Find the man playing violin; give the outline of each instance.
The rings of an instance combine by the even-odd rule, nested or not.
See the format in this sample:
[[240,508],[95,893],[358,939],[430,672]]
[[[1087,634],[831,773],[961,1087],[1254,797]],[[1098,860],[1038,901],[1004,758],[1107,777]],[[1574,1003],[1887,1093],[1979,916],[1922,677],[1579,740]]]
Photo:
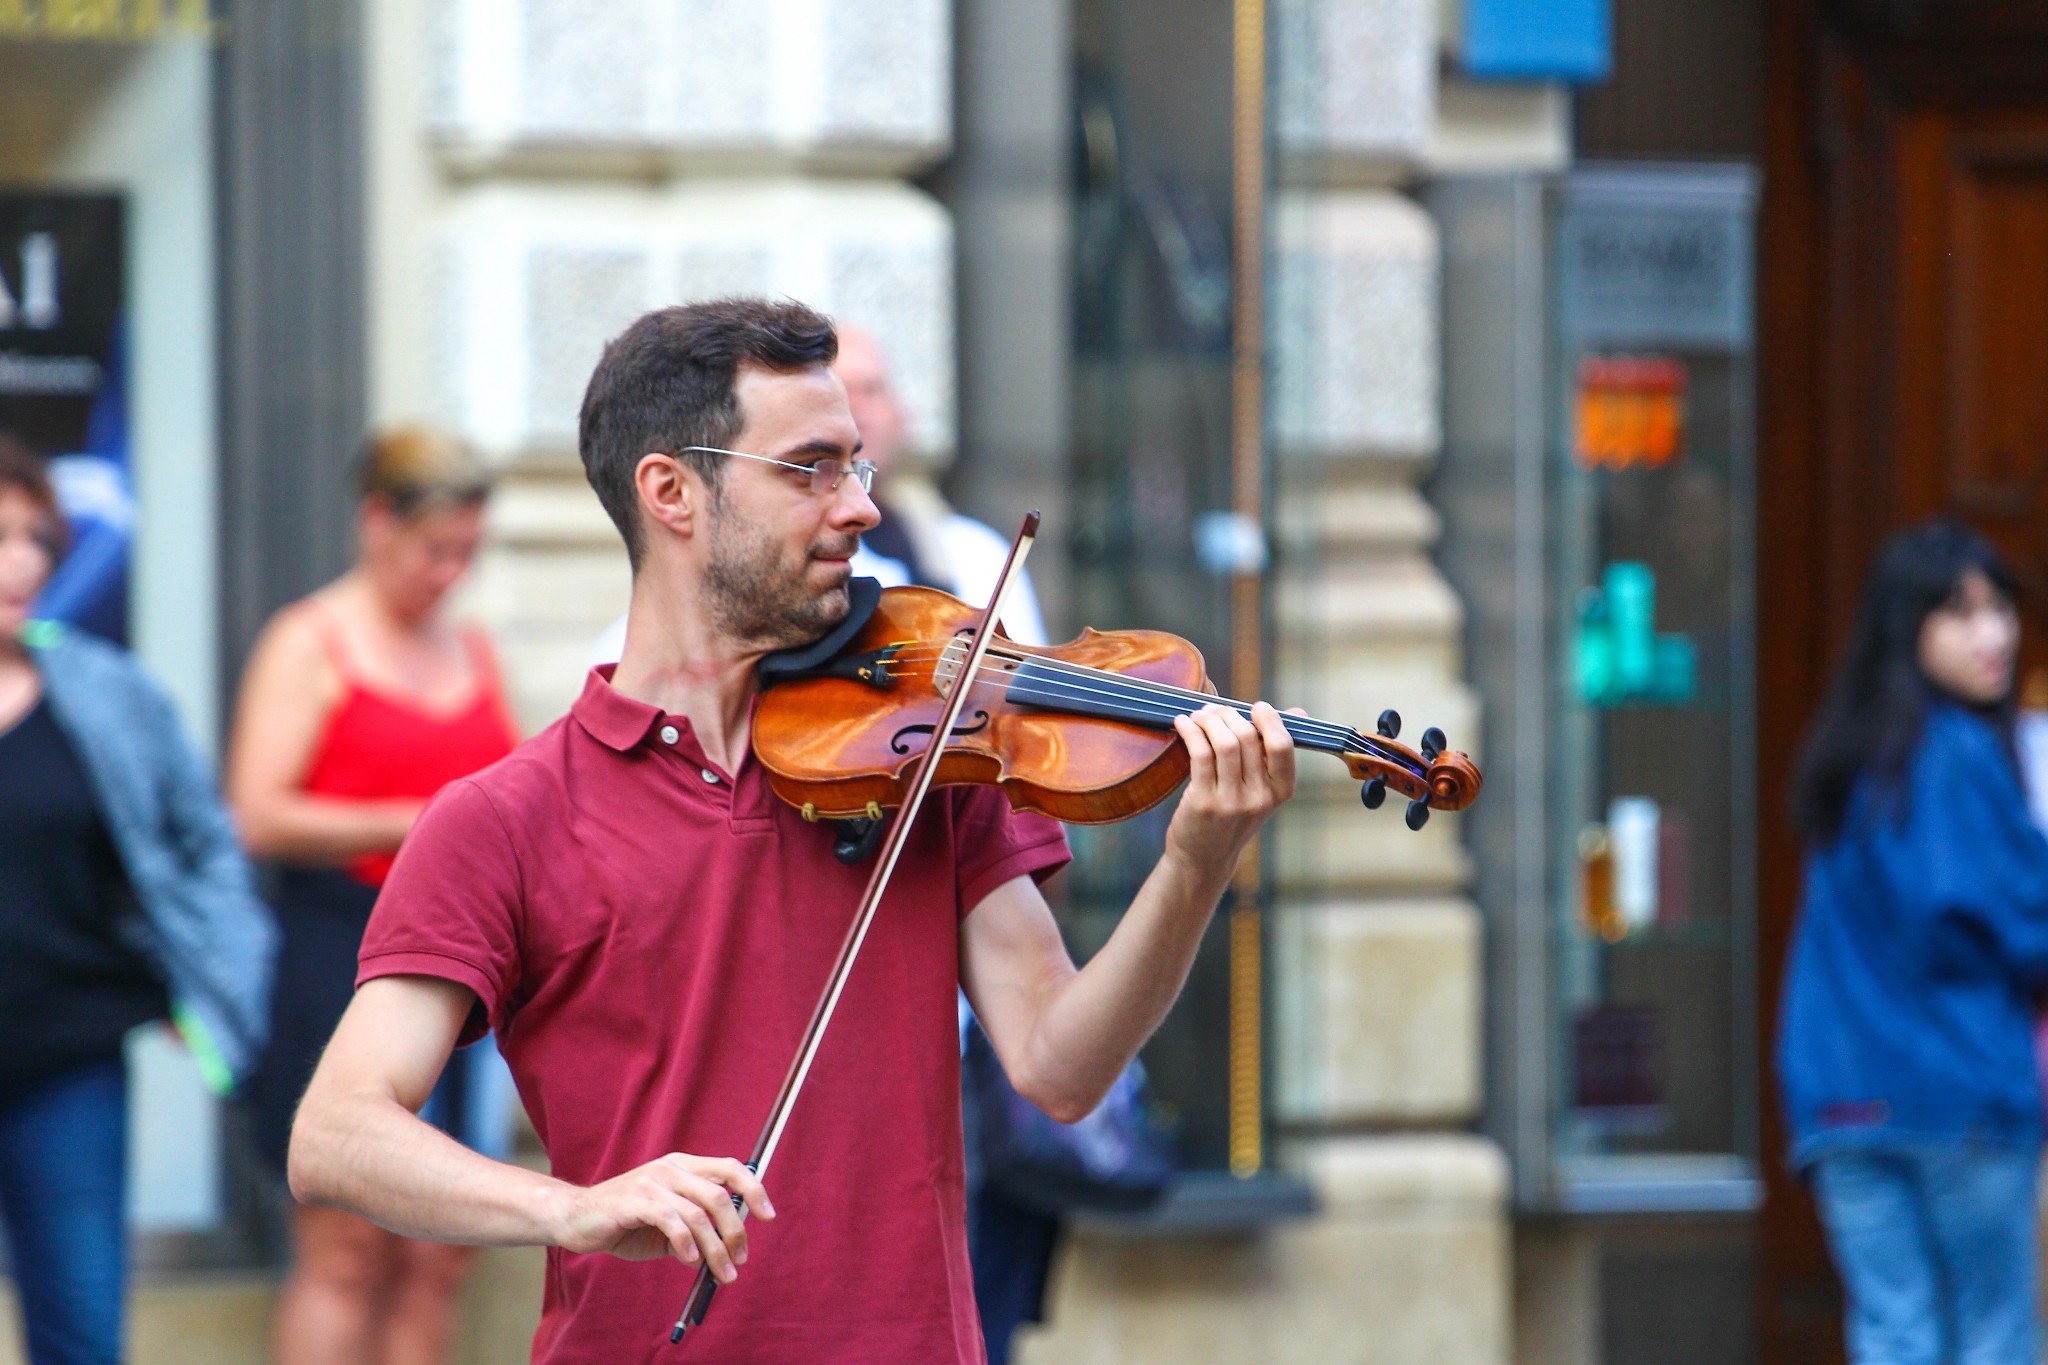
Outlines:
[[[505,760],[436,797],[404,845],[363,942],[358,989],[300,1106],[290,1151],[291,1188],[302,1201],[348,1208],[404,1235],[467,1244],[547,1246],[548,1274],[534,1360],[612,1364],[667,1355],[667,1326],[701,1263],[727,1288],[682,1351],[701,1361],[979,1361],[982,1357],[965,1242],[955,984],[963,985],[1017,1089],[1063,1121],[1090,1112],[1172,1004],[1243,847],[1294,787],[1294,748],[1275,710],[1206,708],[1175,723],[1193,767],[1157,864],[1103,949],[1077,971],[1037,886],[1069,858],[1061,828],[984,786],[939,789],[921,812],[790,1122],[767,1190],[739,1160],[772,1102],[869,873],[833,858],[833,833],[774,797],[748,745],[759,660],[820,636],[849,611],[848,559],[878,517],[824,317],[799,304],[729,298],[644,315],[607,347],[584,396],[578,445],[590,482],[625,538],[634,573],[626,646],[616,669],[594,669],[570,713]],[[494,1028],[551,1163],[551,1175],[485,1159],[416,1117],[452,1050]]]

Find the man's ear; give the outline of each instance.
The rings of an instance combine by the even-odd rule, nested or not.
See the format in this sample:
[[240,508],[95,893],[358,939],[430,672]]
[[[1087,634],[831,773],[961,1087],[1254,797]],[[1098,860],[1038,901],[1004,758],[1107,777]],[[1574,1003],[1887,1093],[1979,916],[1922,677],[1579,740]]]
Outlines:
[[700,477],[675,457],[664,453],[648,453],[639,461],[634,472],[637,501],[643,514],[657,525],[679,536],[693,535],[703,511],[707,493]]

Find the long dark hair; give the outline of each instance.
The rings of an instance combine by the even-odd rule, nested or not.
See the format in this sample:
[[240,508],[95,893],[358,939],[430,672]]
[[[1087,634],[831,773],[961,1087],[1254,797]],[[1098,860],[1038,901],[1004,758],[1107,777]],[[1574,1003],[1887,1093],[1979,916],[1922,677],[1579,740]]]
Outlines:
[[[1804,835],[1817,842],[1830,842],[1840,833],[1857,779],[1867,773],[1896,794],[1919,739],[1933,687],[1919,663],[1919,640],[1926,617],[1955,597],[1967,572],[1979,571],[2010,600],[2018,588],[2010,568],[1982,535],[1957,521],[1941,519],[1913,527],[1892,536],[1881,549],[1863,595],[1856,623],[1804,752],[1794,783],[1794,815]],[[2010,743],[2015,704],[2014,690],[2009,687],[2006,697],[1989,708]]]

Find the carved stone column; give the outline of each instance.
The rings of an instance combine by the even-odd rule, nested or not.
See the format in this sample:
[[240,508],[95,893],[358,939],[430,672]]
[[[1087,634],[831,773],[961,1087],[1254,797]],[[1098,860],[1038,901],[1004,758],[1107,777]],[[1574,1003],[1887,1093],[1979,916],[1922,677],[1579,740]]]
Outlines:
[[[1398,188],[1416,175],[1436,133],[1435,10],[1426,0],[1283,0],[1276,16],[1281,40],[1279,166],[1269,298],[1270,429],[1277,460],[1276,694],[1321,715],[1368,728],[1384,707],[1399,710],[1409,744],[1432,724],[1479,758],[1476,701],[1462,679],[1461,604],[1429,559],[1439,520],[1418,489],[1440,446],[1437,237],[1432,219]],[[1326,1217],[1341,1226],[1402,1230],[1354,1272],[1359,1280],[1404,1275],[1411,1295],[1378,1330],[1402,1334],[1450,1303],[1489,1322],[1487,1330],[1445,1344],[1430,1359],[1505,1360],[1510,1303],[1505,1188],[1467,1179],[1474,1168],[1505,1169],[1492,1144],[1463,1134],[1481,1107],[1481,933],[1457,817],[1440,814],[1412,833],[1393,806],[1368,813],[1339,768],[1318,764],[1275,832],[1275,1107],[1306,1168],[1319,1175],[1363,1169],[1402,1174],[1351,1192]],[[1463,1191],[1455,1213],[1407,1204],[1408,1182]],[[1469,1261],[1441,1254],[1476,1225],[1499,1255]]]

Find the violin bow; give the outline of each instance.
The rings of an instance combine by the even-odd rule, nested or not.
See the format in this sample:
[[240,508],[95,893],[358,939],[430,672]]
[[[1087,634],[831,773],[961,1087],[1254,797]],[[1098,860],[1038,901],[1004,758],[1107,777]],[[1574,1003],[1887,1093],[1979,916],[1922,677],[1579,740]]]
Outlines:
[[[1004,607],[1038,531],[1041,515],[1035,510],[1027,514],[1000,573],[986,613],[973,634],[956,684],[947,698],[896,818],[892,821],[866,889],[783,1083],[759,1134],[747,1167],[765,1181],[770,1163],[912,827],[913,821],[932,785],[946,741],[951,734],[994,635]],[[690,1329],[702,1323],[717,1287],[707,1259],[701,1262],[686,1303],[672,1331],[670,1343],[680,1343]],[[743,1199],[734,1193],[733,1204],[742,1220],[747,1216]]]

